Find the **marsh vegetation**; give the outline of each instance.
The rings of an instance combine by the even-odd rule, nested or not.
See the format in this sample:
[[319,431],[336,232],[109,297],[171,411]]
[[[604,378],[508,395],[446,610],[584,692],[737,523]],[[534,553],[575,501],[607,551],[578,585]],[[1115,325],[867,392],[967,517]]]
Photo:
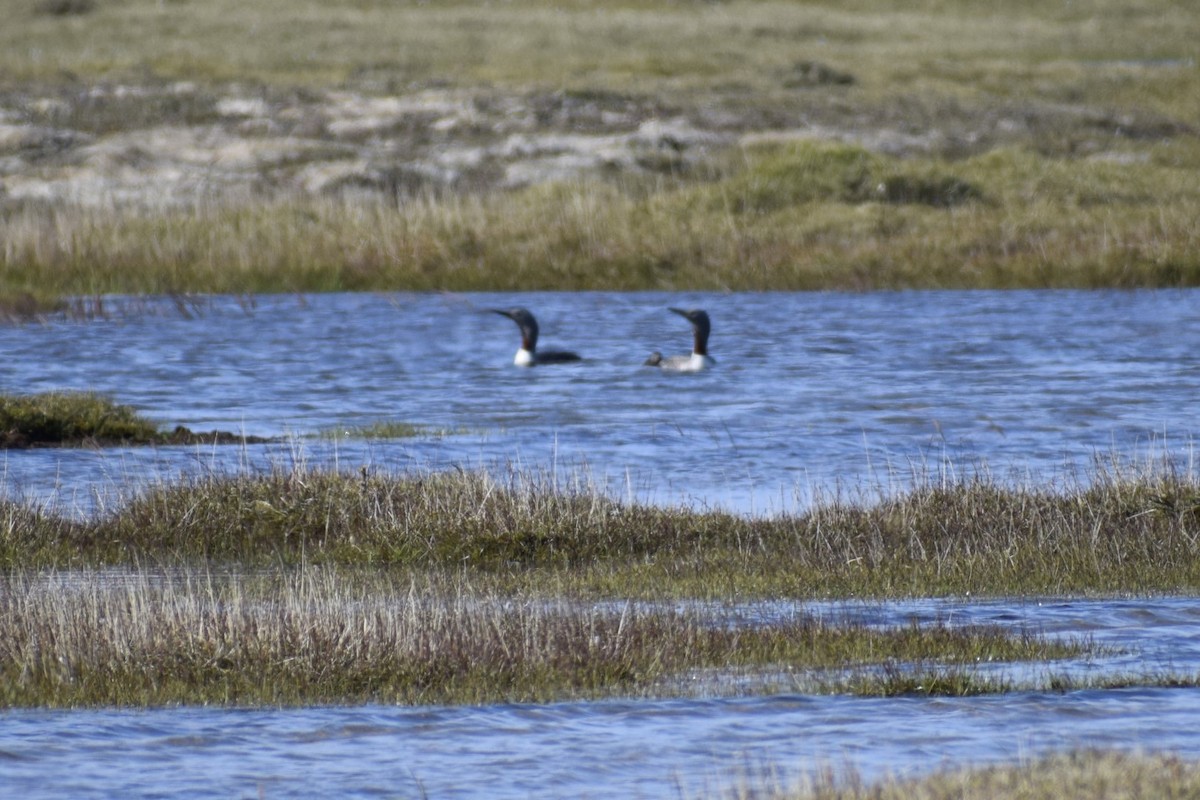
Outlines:
[[[484,474],[460,473],[406,477],[298,469],[269,475],[213,476],[152,487],[94,519],[67,518],[33,504],[4,501],[0,561],[10,572],[4,584],[4,671],[8,704],[161,704],[165,703],[450,702],[679,693],[691,671],[715,670],[720,676],[757,675],[758,687],[877,694],[970,694],[1011,690],[1019,684],[973,670],[978,663],[1052,659],[1089,652],[1089,645],[982,626],[905,625],[883,630],[801,617],[746,627],[689,602],[792,598],[1189,590],[1197,586],[1195,525],[1200,486],[1172,475],[1101,481],[1093,488],[1058,494],[981,483],[925,487],[867,507],[830,499],[804,514],[767,519],[618,503],[594,491],[556,488],[525,476],[507,486]],[[1061,690],[1081,685],[1047,676],[1041,686]],[[1188,685],[1195,676],[1163,675],[1149,680]]]
[[[87,447],[240,444],[262,444],[274,441],[270,438],[227,431],[194,431],[182,424],[168,430],[131,407],[96,392],[49,392],[37,394],[0,394],[0,450],[54,447]],[[366,425],[340,425],[317,434],[323,438],[333,440],[354,439],[383,440],[444,433],[408,423],[386,420]]]
[[[43,0],[20,5],[0,29],[0,315],[24,320],[108,295],[357,290],[697,290],[1193,286],[1200,283],[1200,71],[1200,11],[1168,0],[1063,4],[956,2],[576,2],[440,3]],[[377,701],[418,703],[672,694],[704,671],[815,691],[965,694],[1014,688],[971,669],[986,660],[1046,660],[1088,652],[1088,646],[986,628],[831,626],[810,618],[743,629],[663,600],[1196,592],[1200,486],[1191,474],[1109,471],[1077,487],[1010,486],[986,478],[928,483],[885,497],[820,496],[807,512],[768,518],[620,503],[595,491],[526,475],[337,473],[299,469],[260,475],[206,476],[131,490],[122,505],[85,519],[19,499],[0,500],[0,705],[301,704]],[[1061,796],[1066,785],[1096,797],[1113,785],[1156,794],[1195,792],[1194,766],[1171,759],[1112,756],[1074,756],[874,787],[821,786],[802,796]],[[6,447],[50,444],[189,443],[202,434],[167,432],[103,397],[78,396],[64,417],[12,396],[0,403]],[[407,435],[407,427],[385,423],[361,435]]]
[[[468,577],[417,577],[309,566],[284,572],[223,574],[197,570],[22,573],[3,582],[1,592],[0,705],[159,705],[173,703],[280,705],[331,703],[468,703],[749,691],[745,676],[765,673],[752,683],[762,692],[772,688],[881,692],[963,695],[996,690],[1001,683],[971,677],[971,665],[982,662],[1061,658],[1088,652],[1088,643],[1044,639],[986,626],[906,626],[894,629],[828,624],[810,616],[752,626],[731,625],[720,613],[629,604],[604,607],[529,594],[480,589]],[[896,676],[871,677],[868,669],[882,652],[890,659],[927,665],[915,671],[924,688],[899,683]]]
[[[401,4],[156,3],[140,0],[25,11],[0,34],[7,172],[0,219],[0,292],[14,309],[87,294],[402,289],[762,289],[1196,285],[1200,125],[1196,62],[1200,14],[1172,3],[1009,4],[1001,16],[979,3],[609,3]],[[278,19],[288,19],[288,37],[273,35]]]
[[184,426],[165,431],[156,423],[146,418],[130,406],[118,403],[108,397],[90,392],[52,392],[34,395],[0,395],[0,450],[45,447],[94,447],[124,445],[184,445],[197,444],[262,443],[265,439],[223,431],[195,432]]
[[1196,536],[1200,489],[1193,477],[1160,471],[1147,474],[1106,473],[1087,485],[1056,489],[1004,485],[984,477],[925,484],[880,499],[823,497],[803,512],[767,517],[620,502],[585,483],[564,486],[537,474],[515,473],[505,480],[472,471],[394,476],[365,469],[348,473],[300,466],[262,474],[212,475],[161,483],[138,491],[109,513],[79,520],[30,503],[2,500],[7,522],[0,534],[0,565],[14,569],[194,562],[266,567],[319,563],[398,569],[468,570],[512,589],[547,588],[595,597],[662,598],[913,596],[1182,592],[1200,587],[1200,545]]
[[1195,762],[1168,755],[1146,755],[1085,750],[1055,754],[1017,764],[943,770],[930,776],[912,779],[891,778],[868,784],[860,780],[841,781],[819,776],[796,789],[749,787],[731,796],[798,800],[959,800],[1057,800],[1064,797],[1087,797],[1096,800],[1115,800],[1128,797],[1187,797],[1200,791],[1200,767]]

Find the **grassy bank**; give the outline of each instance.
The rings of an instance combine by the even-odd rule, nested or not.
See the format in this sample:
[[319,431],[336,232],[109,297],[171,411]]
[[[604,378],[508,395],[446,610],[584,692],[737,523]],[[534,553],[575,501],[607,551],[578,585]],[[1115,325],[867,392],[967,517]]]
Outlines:
[[[0,69],[10,82],[51,84],[83,78],[119,81],[138,75],[218,86],[230,80],[295,89],[370,87],[385,90],[438,81],[461,85],[537,86],[549,83],[575,91],[664,92],[684,102],[699,95],[748,102],[769,93],[781,100],[805,88],[850,88],[861,98],[881,103],[922,96],[952,99],[1035,97],[1110,103],[1192,118],[1200,110],[1186,59],[1196,57],[1196,11],[1169,0],[1094,0],[1086,4],[1008,3],[1000,14],[994,5],[976,0],[926,0],[787,3],[740,0],[718,3],[639,0],[628,2],[519,0],[503,3],[332,2],[269,0],[161,4],[152,0],[99,0],[77,4],[79,13],[51,13],[54,3],[21,3],[0,36]],[[837,68],[826,72],[797,65],[817,57]],[[1138,70],[1166,70],[1150,81]],[[819,94],[809,105],[828,104]]]
[[949,485],[923,485],[878,502],[862,503],[836,497],[820,499],[806,512],[767,518],[619,503],[588,489],[560,490],[527,475],[504,482],[478,473],[441,473],[413,476],[294,469],[265,474],[205,477],[149,487],[103,516],[80,520],[20,502],[3,501],[5,525],[0,530],[0,566],[7,568],[73,568],[82,566],[209,563],[267,567],[318,563],[414,570],[467,570],[509,590],[543,590],[606,597],[867,597],[1196,591],[1200,584],[1197,535],[1200,489],[1194,478],[1167,474],[1098,477],[1092,484],[1065,491],[1000,485],[980,478]]
[[[63,296],[128,293],[366,290],[701,289],[864,289],[906,287],[1175,286],[1200,284],[1200,100],[1200,11],[1164,0],[1070,4],[947,2],[783,3],[779,2],[477,3],[98,2],[27,5],[0,33],[0,107],[21,128],[0,142],[12,168],[0,206],[0,308],[38,308]],[[178,190],[154,191],[183,173]]]
[[284,198],[253,206],[147,211],[25,207],[0,218],[0,233],[7,242],[0,271],[7,289],[22,296],[95,293],[254,292],[405,289],[424,290],[662,289],[701,290],[1190,286],[1200,284],[1200,172],[1200,145],[1164,149],[1158,156],[1129,163],[1057,160],[1024,150],[995,151],[958,162],[879,156],[856,146],[809,143],[750,147],[711,182],[666,181],[649,188],[590,181],[467,197],[428,197],[408,202]]

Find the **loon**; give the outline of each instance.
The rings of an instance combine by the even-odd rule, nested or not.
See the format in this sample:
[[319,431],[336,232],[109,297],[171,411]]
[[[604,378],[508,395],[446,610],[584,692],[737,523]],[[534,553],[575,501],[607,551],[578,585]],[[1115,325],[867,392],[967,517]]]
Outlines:
[[711,329],[710,317],[704,310],[698,309],[686,310],[672,307],[668,310],[687,318],[692,325],[694,337],[693,352],[689,355],[663,357],[657,350],[644,362],[644,366],[654,366],[666,371],[677,372],[697,372],[711,368],[716,362],[707,352],[707,344]]
[[517,351],[513,363],[518,366],[528,367],[543,364],[565,363],[582,360],[580,356],[574,352],[549,350],[541,351],[536,350],[539,331],[538,324],[533,314],[524,308],[517,307],[508,310],[492,309],[493,312],[512,319],[520,328],[522,336],[521,348]]

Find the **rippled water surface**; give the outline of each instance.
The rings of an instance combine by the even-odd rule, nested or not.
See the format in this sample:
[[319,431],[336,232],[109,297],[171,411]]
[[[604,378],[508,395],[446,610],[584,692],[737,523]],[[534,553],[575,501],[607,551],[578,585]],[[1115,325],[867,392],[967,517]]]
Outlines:
[[[212,466],[259,467],[296,460],[394,470],[456,466],[540,470],[577,475],[653,502],[689,502],[755,512],[789,510],[810,500],[813,487],[880,490],[906,481],[914,471],[968,470],[984,464],[999,475],[1043,480],[1090,469],[1092,458],[1188,457],[1200,387],[1200,292],[921,292],[854,294],[721,294],[339,295],[217,298],[184,317],[171,306],[101,320],[0,327],[4,390],[97,389],[166,424],[289,438],[282,444],[241,448],[166,448],[153,451],[7,453],[3,479],[9,492],[58,493],[60,501],[77,502],[89,493]],[[668,305],[701,306],[711,312],[716,371],[674,376],[640,366],[649,351],[684,352],[690,348],[690,330]],[[519,304],[531,308],[541,320],[543,346],[577,349],[587,359],[580,364],[522,369],[510,365],[519,340],[514,323],[485,309]],[[412,423],[447,433],[401,440],[315,439],[312,435],[389,421]]]
[[[667,295],[654,294],[358,295],[213,299],[183,316],[170,306],[95,320],[0,327],[4,392],[98,389],[166,424],[284,437],[279,444],[248,447],[6,452],[2,488],[11,496],[48,497],[84,512],[145,482],[208,469],[258,469],[297,461],[394,471],[455,466],[531,470],[590,479],[650,502],[685,502],[759,514],[802,507],[815,489],[885,491],[903,486],[915,472],[988,468],[1003,478],[1032,482],[1085,480],[1093,461],[1165,459],[1189,468],[1200,384],[1200,293],[1192,291]],[[785,693],[762,697],[447,708],[358,707],[294,710],[0,711],[0,795],[26,797],[679,797],[731,785],[765,768],[782,781],[824,766],[851,766],[867,777],[922,772],[948,764],[1010,761],[1052,749],[1085,746],[1142,747],[1200,757],[1200,691],[1131,688],[1123,691],[1031,692],[967,699],[866,699]],[[1058,635],[1087,635],[1114,650],[1103,657],[1039,667],[1065,675],[1186,673],[1200,672],[1200,600],[1175,598],[1090,601],[917,601],[881,604],[770,604],[744,609],[752,616],[815,611],[890,624],[915,618],[994,623]],[[683,352],[691,342],[686,325],[667,305],[702,306],[713,316],[716,371],[698,375],[669,375],[639,366],[649,351]],[[582,364],[524,370],[512,367],[516,326],[486,308],[528,305],[541,320],[544,345],[578,349],[587,359]],[[445,433],[391,441],[315,436],[383,421],[414,423]]]
[[[852,768],[867,779],[891,775],[910,776],[953,765],[1013,761],[1053,750],[1083,747],[1165,750],[1200,759],[1200,691],[1189,689],[1130,689],[1114,691],[1024,692],[987,697],[882,699],[778,693],[767,697],[418,708],[368,707],[290,710],[12,711],[0,713],[0,785],[21,798],[178,796],[224,798],[241,797],[634,798],[690,797],[752,783],[765,770],[784,784],[823,767]],[[1107,670],[1140,675],[1200,671],[1200,603],[1189,598],[1145,601],[921,601],[881,604],[774,605],[756,610],[764,614],[813,611],[893,625],[914,618],[993,623],[1056,635],[1087,636],[1121,651],[1092,662],[1048,665],[1053,672]]]

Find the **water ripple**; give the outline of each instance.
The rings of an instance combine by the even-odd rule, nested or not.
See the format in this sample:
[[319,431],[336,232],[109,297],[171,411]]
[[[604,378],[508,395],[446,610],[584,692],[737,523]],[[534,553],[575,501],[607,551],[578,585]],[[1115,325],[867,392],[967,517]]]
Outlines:
[[[727,294],[595,293],[338,295],[213,298],[204,311],[186,318],[163,311],[97,320],[0,327],[8,391],[92,389],[111,394],[164,424],[298,438],[274,447],[6,453],[2,484],[9,494],[55,495],[66,504],[86,505],[96,491],[118,495],[132,485],[205,470],[265,468],[298,460],[394,470],[463,467],[586,470],[599,482],[654,502],[692,502],[769,514],[803,505],[818,488],[888,489],[929,468],[970,470],[981,464],[1036,480],[1079,474],[1099,454],[1139,460],[1167,456],[1188,464],[1200,378],[1194,355],[1200,347],[1197,290],[1154,291],[902,292],[866,295],[757,293]],[[649,350],[687,350],[690,336],[666,305],[706,306],[712,316],[718,369],[703,375],[673,376],[639,366]],[[583,349],[587,360],[579,365],[521,371],[510,364],[517,342],[515,327],[484,309],[520,303],[535,309],[547,344]],[[312,440],[306,435],[394,420],[449,431],[452,435],[374,442]]]
[[[869,698],[791,694],[746,697],[492,705],[476,707],[339,707],[279,710],[168,709],[76,711],[12,710],[0,713],[0,782],[14,797],[45,798],[69,796],[324,797],[528,798],[532,797],[653,798],[689,796],[769,775],[788,781],[821,769],[852,769],[868,779],[889,775],[917,775],[942,766],[1010,761],[1053,750],[1090,747],[1169,751],[1200,759],[1200,689],[1131,688],[1064,692],[1024,692],[969,698]],[[1191,674],[1200,669],[1200,646],[1194,633],[1200,600],[1183,597],[1105,600],[923,600],[864,603],[755,604],[742,614],[748,621],[804,611],[886,625],[918,619],[964,624],[990,623],[1060,635],[1089,634],[1099,642],[1121,645],[1124,655],[1106,665],[1150,670],[1166,664]]]
[[[804,506],[818,490],[876,497],[927,471],[954,477],[980,467],[1025,482],[1070,483],[1099,457],[1142,462],[1159,459],[1191,470],[1200,379],[1200,292],[1184,290],[1123,292],[908,292],[868,294],[733,294],[325,295],[313,297],[214,298],[204,312],[185,318],[163,312],[0,328],[7,391],[99,390],[165,424],[295,438],[270,446],[6,452],[0,485],[8,496],[47,498],[85,514],[110,507],[145,483],[211,471],[268,469],[300,462],[397,471],[451,467],[581,472],[625,497],[770,513]],[[441,708],[204,709],[0,712],[0,786],[9,797],[90,797],[680,797],[737,782],[762,769],[785,780],[824,767],[857,769],[866,777],[918,774],[943,765],[1007,761],[1051,750],[1087,746],[1165,750],[1200,758],[1200,690],[1128,689],[1115,691],[1023,692],[991,697],[887,699],[805,695]],[[1113,654],[1051,666],[1070,674],[1200,672],[1200,603],[1194,598],[1030,600],[918,600],[890,603],[763,603],[736,610],[745,624],[803,612],[887,626],[911,621],[996,624],[1059,636],[1087,636]],[[716,371],[674,377],[638,366],[650,350],[686,350],[689,338],[667,305],[703,305],[713,317]],[[588,360],[575,368],[520,370],[511,366],[516,330],[483,308],[519,303],[538,313],[546,344],[583,349]],[[448,435],[389,441],[321,440],[308,434],[394,420],[449,431]]]

